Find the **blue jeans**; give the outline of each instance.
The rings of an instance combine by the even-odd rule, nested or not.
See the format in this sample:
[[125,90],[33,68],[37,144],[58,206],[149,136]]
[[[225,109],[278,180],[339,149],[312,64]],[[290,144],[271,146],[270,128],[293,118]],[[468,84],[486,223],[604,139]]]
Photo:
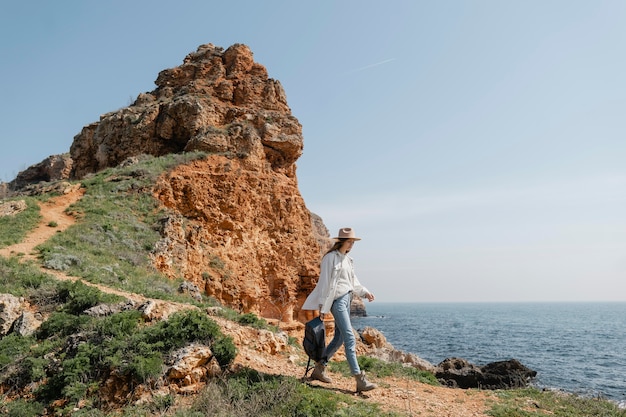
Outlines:
[[361,372],[357,361],[356,350],[356,340],[352,328],[350,316],[351,293],[348,293],[335,300],[332,305],[331,309],[335,322],[334,336],[332,340],[328,345],[326,351],[326,362],[332,357],[343,343],[345,351],[345,355],[352,374],[357,376]]

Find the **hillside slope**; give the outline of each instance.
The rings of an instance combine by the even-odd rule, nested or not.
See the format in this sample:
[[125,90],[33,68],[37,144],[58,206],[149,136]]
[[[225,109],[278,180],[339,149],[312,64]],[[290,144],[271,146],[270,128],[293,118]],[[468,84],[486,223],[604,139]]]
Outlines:
[[[381,388],[360,397],[360,400],[379,403],[385,410],[398,412],[404,415],[442,416],[485,416],[486,402],[494,397],[488,392],[454,390],[441,387],[437,387],[397,377],[390,378],[374,378]],[[264,331],[241,325],[217,316],[211,317],[218,322],[224,333],[232,337],[239,351],[232,368],[247,367],[269,375],[279,375],[300,378],[304,371],[305,356],[299,346],[301,335],[299,331],[292,332],[291,336],[297,338],[298,342],[295,346],[287,344],[287,339],[268,331]],[[76,217],[69,215],[72,211],[72,205],[82,197],[84,191],[78,186],[69,186],[65,194],[40,204],[42,217],[40,225],[35,229],[20,243],[0,249],[0,255],[5,257],[21,255],[23,259],[39,262],[36,247],[50,238],[51,234],[61,233],[77,221]],[[191,304],[147,298],[143,295],[124,291],[99,284],[92,284],[86,284],[95,286],[101,291],[117,295],[138,303],[150,301],[159,305],[155,309],[160,317],[164,318],[180,310],[198,308]],[[353,395],[354,380],[335,372],[331,374],[335,382],[330,385],[312,384],[335,392]],[[75,280],[80,279],[60,271],[46,269],[39,263],[42,271],[62,280]],[[49,225],[56,224],[56,228]]]

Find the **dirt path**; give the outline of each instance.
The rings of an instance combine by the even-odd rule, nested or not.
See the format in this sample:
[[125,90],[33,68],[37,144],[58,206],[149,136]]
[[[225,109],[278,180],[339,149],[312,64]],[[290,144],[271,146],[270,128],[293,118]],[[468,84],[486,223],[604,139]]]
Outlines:
[[[433,417],[486,417],[487,403],[496,398],[491,391],[459,390],[432,386],[394,377],[395,378],[368,378],[378,384],[379,388],[360,396],[362,399],[380,404],[383,410],[399,412],[408,416]],[[77,184],[65,194],[40,204],[42,219],[39,225],[20,243],[0,249],[0,256],[6,257],[20,255],[25,259],[37,261],[35,247],[49,239],[56,233],[64,231],[77,221],[74,217],[66,213],[66,209],[81,198],[84,192]],[[304,358],[303,354],[295,355],[287,352],[267,353],[255,346],[255,340],[237,324],[218,317],[214,317],[225,333],[233,337],[240,351],[234,363],[239,365],[249,367],[268,374],[290,376],[301,378],[304,371],[301,363]],[[167,315],[174,311],[196,307],[188,304],[152,299],[140,295],[84,281],[85,284],[93,286],[104,292],[118,295],[139,303],[150,301],[156,304],[156,308]],[[354,395],[355,381],[338,374],[329,373],[333,380],[331,384],[312,382],[311,386],[332,391]],[[69,276],[60,271],[45,269],[42,265],[42,270],[60,280],[78,280],[81,278]],[[291,336],[300,337],[299,333]],[[50,225],[56,223],[55,228]]]
[[[84,193],[84,189],[81,188],[80,183],[68,188],[64,195],[51,199],[46,202],[40,204],[40,213],[42,217],[39,226],[29,233],[22,242],[0,249],[0,256],[8,257],[12,255],[24,254],[24,258],[29,259],[35,259],[33,251],[36,246],[43,243],[53,236],[54,234],[65,230],[70,226],[75,223],[75,218],[64,212],[68,207],[80,199]],[[51,226],[52,223],[56,223],[56,226]]]

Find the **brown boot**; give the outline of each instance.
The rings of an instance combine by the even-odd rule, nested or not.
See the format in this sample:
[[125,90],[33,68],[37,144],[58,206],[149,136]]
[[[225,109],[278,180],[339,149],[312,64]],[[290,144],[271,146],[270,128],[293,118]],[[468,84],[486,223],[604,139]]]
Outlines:
[[319,361],[321,362],[316,362],[316,364],[311,375],[311,379],[320,381],[326,383],[331,383],[332,379],[326,375],[325,370],[326,370],[326,366],[323,362]]
[[362,370],[360,374],[354,375],[356,380],[356,391],[357,393],[365,391],[373,390],[373,389],[377,388],[377,385],[368,381],[367,380],[365,376],[365,372],[363,371]]

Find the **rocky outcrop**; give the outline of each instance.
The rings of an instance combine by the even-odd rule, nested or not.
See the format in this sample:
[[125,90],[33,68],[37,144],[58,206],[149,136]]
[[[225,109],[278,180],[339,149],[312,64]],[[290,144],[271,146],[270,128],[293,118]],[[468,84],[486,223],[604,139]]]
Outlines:
[[320,249],[312,229],[310,214],[299,192],[294,178],[274,172],[271,167],[253,158],[240,159],[211,154],[205,159],[175,169],[162,178],[155,189],[155,196],[175,214],[162,221],[162,238],[154,252],[155,263],[158,269],[172,277],[183,277],[223,303],[244,312],[254,312],[264,317],[290,321],[298,316],[298,306],[302,304],[319,270]]
[[198,150],[241,158],[252,157],[264,161],[275,171],[293,177],[295,173],[295,162],[301,154],[303,146],[302,127],[296,118],[291,115],[285,93],[279,81],[269,78],[265,67],[253,61],[253,54],[247,46],[237,43],[226,50],[207,43],[199,47],[197,51],[188,55],[181,66],[162,71],[155,82],[157,87],[154,91],[141,94],[131,106],[103,115],[98,122],[86,126],[74,139],[70,152],[74,164],[72,176],[76,178],[119,164],[128,157],[141,154],[160,155]]
[[27,209],[27,205],[25,200],[17,200],[15,201],[9,201],[4,203],[0,203],[0,217],[7,216],[12,216],[17,214]]
[[13,191],[21,190],[31,185],[43,182],[52,182],[69,179],[71,175],[73,165],[73,161],[69,154],[62,154],[58,155],[52,155],[37,164],[31,166],[25,170],[20,172],[14,180],[6,184],[6,193],[9,194]]
[[24,336],[32,334],[42,324],[42,316],[38,313],[34,313],[30,311],[30,305],[23,299],[10,294],[0,294],[0,338],[10,333],[15,333]]
[[401,351],[396,349],[387,341],[385,336],[377,329],[370,327],[366,327],[357,331],[361,343],[357,343],[357,353],[379,359],[387,362],[398,363],[421,370],[433,373],[436,371],[436,366],[412,353]]
[[163,176],[155,188],[154,194],[171,212],[161,223],[162,238],[154,252],[154,262],[158,269],[173,278],[181,277],[223,303],[244,312],[254,312],[265,317],[289,321],[298,317],[298,309],[318,273],[320,252],[328,244],[328,232],[319,217],[310,214],[298,189],[295,164],[303,149],[302,126],[290,112],[284,90],[279,82],[268,77],[267,70],[255,61],[248,46],[237,44],[225,50],[209,44],[188,55],[180,66],[162,71],[155,82],[158,87],[152,92],[141,94],[131,106],[103,115],[98,122],[86,126],[75,138],[70,150],[73,161],[72,177],[80,178],[89,173],[120,164],[128,158],[142,154],[159,155],[200,150],[208,154],[207,158],[177,168]]
[[467,360],[459,358],[448,358],[438,365],[435,375],[443,384],[451,387],[466,388],[497,389],[506,389],[527,387],[530,382],[538,373],[528,368],[515,359],[490,363],[481,367],[471,364]]
[[187,394],[199,392],[205,386],[207,379],[220,375],[222,371],[220,366],[213,354],[209,346],[199,345],[190,345],[178,350],[171,355],[170,361],[170,365],[165,373],[166,380],[165,384],[173,388],[173,391],[182,394]]

